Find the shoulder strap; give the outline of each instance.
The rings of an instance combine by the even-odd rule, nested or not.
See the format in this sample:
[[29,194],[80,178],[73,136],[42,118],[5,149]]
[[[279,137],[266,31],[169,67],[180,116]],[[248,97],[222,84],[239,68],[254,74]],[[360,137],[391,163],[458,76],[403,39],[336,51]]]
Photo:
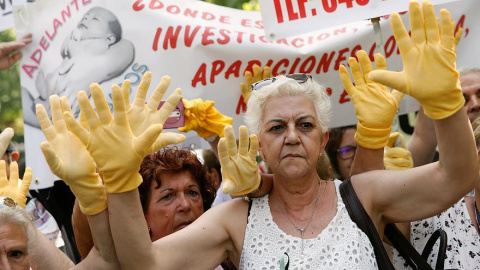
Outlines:
[[374,248],[374,251],[379,270],[380,269],[394,269],[394,268],[385,249],[378,233],[373,223],[358,199],[351,182],[350,178],[345,179],[340,186],[340,193],[343,201],[345,205],[350,217],[357,225],[368,237],[371,243]]
[[[397,250],[402,257],[404,258],[408,265],[414,269],[419,269],[432,270],[432,268],[427,262],[427,258],[423,258],[418,252],[398,229],[395,224],[387,224],[385,228],[385,235],[391,243]],[[426,256],[428,257],[429,252]],[[435,241],[433,241],[432,246]],[[431,250],[431,248],[428,249]]]

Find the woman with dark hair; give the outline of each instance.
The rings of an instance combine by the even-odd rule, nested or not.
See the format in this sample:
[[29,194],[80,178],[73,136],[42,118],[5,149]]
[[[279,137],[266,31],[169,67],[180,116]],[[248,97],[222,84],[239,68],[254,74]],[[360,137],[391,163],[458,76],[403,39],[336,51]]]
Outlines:
[[212,180],[208,177],[205,169],[195,154],[188,150],[173,148],[166,148],[146,156],[141,164],[140,173],[143,180],[142,184],[138,187],[142,206],[149,230],[152,242],[181,229],[190,224],[211,207],[213,201],[215,197],[215,191]]
[[357,143],[354,138],[354,135],[356,131],[356,125],[348,126],[329,129],[329,140],[326,146],[325,150],[329,158],[334,171],[337,175],[339,180],[343,180],[350,176],[350,170],[356,153]]

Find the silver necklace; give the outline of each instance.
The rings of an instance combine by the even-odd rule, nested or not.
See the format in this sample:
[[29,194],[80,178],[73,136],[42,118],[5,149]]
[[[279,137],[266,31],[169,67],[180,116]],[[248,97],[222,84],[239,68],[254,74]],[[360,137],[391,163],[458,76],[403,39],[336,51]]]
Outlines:
[[305,227],[302,228],[296,225],[295,224],[286,211],[277,201],[274,196],[271,196],[272,200],[276,206],[286,217],[294,227],[294,228],[300,232],[301,236],[301,253],[303,256],[304,246],[304,234],[309,225],[311,221],[312,220],[317,208],[320,196],[319,195],[321,187],[321,182],[320,182],[318,191],[317,192],[317,197],[312,212],[308,221],[305,226]]

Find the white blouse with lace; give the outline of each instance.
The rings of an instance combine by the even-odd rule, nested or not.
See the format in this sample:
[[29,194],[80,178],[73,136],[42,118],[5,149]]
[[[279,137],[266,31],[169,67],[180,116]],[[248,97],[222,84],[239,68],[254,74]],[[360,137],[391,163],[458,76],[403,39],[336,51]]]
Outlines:
[[247,224],[244,243],[240,260],[240,269],[280,269],[280,260],[283,256],[286,265],[288,256],[289,265],[288,270],[307,269],[359,269],[363,270],[378,269],[373,248],[366,234],[361,231],[355,223],[351,220],[339,193],[340,180],[335,180],[337,195],[337,213],[327,226],[315,239],[304,239],[304,255],[301,254],[301,238],[288,235],[280,229],[273,220],[268,202],[268,195],[253,200]]

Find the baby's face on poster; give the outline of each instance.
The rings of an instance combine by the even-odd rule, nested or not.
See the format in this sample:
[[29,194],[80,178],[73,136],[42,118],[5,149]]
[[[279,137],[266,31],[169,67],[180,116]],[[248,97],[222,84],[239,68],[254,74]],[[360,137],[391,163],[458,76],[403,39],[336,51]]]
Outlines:
[[108,23],[117,19],[109,12],[101,8],[93,8],[86,13],[78,24],[75,35],[80,35],[80,40],[91,39],[101,39],[106,38],[112,34]]

